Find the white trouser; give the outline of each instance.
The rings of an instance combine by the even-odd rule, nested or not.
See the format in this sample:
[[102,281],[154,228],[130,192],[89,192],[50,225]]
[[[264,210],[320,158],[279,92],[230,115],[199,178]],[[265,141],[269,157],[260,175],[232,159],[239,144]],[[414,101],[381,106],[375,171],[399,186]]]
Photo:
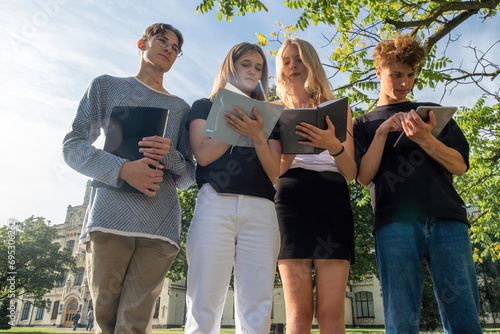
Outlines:
[[234,272],[235,317],[236,333],[269,333],[277,255],[279,250],[279,230],[274,203],[266,199],[241,195],[220,195],[210,185],[206,184],[199,191],[193,219],[188,232],[186,249],[188,266],[187,283],[187,318],[185,333],[220,333],[220,326],[223,309],[233,266]]

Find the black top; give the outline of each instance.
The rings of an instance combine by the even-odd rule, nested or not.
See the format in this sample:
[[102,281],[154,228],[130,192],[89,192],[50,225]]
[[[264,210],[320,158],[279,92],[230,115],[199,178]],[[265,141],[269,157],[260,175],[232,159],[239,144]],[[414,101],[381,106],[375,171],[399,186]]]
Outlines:
[[[264,170],[253,147],[245,147],[235,146],[229,148],[219,159],[206,166],[196,165],[196,181],[200,189],[203,184],[208,183],[219,193],[223,193],[254,196],[274,200],[275,190],[270,180]],[[203,98],[194,102],[188,115],[186,125],[189,131],[190,120],[198,119],[207,119],[212,103],[209,99]],[[276,127],[269,139],[279,139],[279,134]]]
[[[379,170],[369,186],[375,216],[374,231],[382,226],[397,220],[403,220],[418,217],[434,217],[462,221],[467,224],[467,215],[464,203],[457,193],[453,185],[453,175],[433,159],[416,143],[414,147],[400,148],[393,148],[394,144],[401,132],[393,132],[388,134]],[[381,106],[366,114],[357,117],[353,123],[354,137],[358,140],[355,147],[358,170],[363,156],[368,149],[379,126],[387,119],[398,112],[408,112],[422,105],[437,105],[432,103],[403,102],[395,104]],[[455,121],[451,119],[437,138],[447,146],[457,150],[463,156],[468,169],[469,165],[469,146],[465,137]]]

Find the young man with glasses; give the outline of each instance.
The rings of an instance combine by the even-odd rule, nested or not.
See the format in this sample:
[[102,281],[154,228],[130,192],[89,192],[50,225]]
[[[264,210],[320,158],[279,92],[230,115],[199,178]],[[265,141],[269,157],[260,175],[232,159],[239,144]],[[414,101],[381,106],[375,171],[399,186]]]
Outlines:
[[[72,126],[63,143],[63,152],[66,162],[77,171],[107,185],[92,188],[80,240],[87,245],[87,276],[94,308],[96,333],[150,333],[152,329],[152,319],[155,303],[161,291],[165,277],[179,249],[181,211],[176,189],[186,189],[194,182],[194,164],[187,131],[183,125],[190,107],[184,100],[167,92],[163,85],[163,77],[181,54],[183,39],[181,33],[171,25],[159,23],[147,28],[143,36],[137,43],[141,58],[138,73],[132,77],[120,78],[104,75],[93,80],[81,100]],[[157,136],[143,138],[138,144],[145,158],[130,161],[92,146],[102,130],[107,131],[111,113],[114,107],[149,107],[169,110],[165,137]],[[125,182],[136,189],[138,193],[118,191]]]

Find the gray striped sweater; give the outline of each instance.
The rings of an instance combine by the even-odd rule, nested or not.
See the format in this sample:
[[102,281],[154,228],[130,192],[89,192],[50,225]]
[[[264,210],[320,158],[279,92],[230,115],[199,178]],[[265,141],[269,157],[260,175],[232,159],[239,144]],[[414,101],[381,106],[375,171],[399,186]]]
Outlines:
[[181,98],[153,90],[134,77],[120,78],[104,75],[93,79],[81,100],[70,130],[63,140],[63,155],[67,164],[80,173],[112,186],[119,186],[124,182],[119,177],[121,166],[127,160],[92,146],[101,133],[101,128],[105,132],[108,126],[111,112],[114,106],[137,106],[163,108],[170,110],[166,133],[165,137],[172,139],[171,151],[160,161],[165,167],[163,180],[157,195],[151,198],[139,193],[118,192],[105,188],[92,188],[80,240],[84,242],[88,241],[88,232],[99,231],[128,236],[148,237],[167,241],[179,246],[181,211],[176,188],[185,189],[194,182],[194,164],[187,131],[184,124],[190,106]]

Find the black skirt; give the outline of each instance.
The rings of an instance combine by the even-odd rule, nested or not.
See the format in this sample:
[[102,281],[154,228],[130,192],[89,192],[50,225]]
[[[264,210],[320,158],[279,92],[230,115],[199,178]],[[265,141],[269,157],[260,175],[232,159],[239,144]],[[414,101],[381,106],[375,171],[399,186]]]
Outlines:
[[278,259],[342,259],[349,260],[352,265],[355,261],[354,252],[354,231],[353,214],[351,209],[349,192],[345,178],[340,173],[332,172],[319,172],[298,168],[292,168],[282,175],[276,185],[277,192],[275,198],[281,236],[281,246]]

